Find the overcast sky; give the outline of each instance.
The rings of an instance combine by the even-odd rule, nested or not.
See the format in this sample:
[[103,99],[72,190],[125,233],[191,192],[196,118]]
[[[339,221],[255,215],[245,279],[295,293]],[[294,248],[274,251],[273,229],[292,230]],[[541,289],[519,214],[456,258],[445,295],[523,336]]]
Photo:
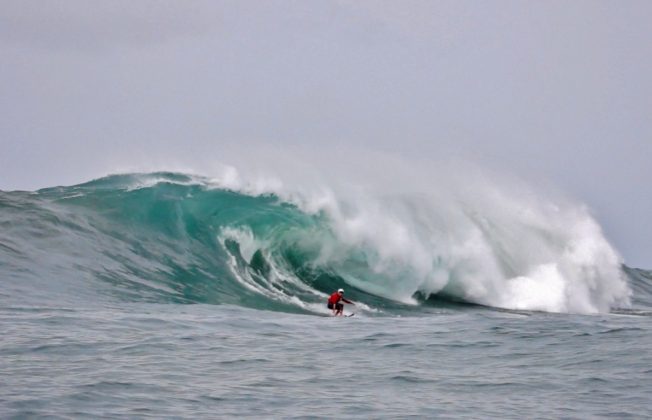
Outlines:
[[0,190],[27,189],[80,182],[111,172],[157,166],[197,168],[211,159],[229,163],[229,159],[258,147],[311,147],[316,149],[371,150],[409,158],[441,160],[449,156],[483,162],[516,175],[549,182],[588,205],[629,265],[652,268],[652,1],[597,1],[202,1],[128,0],[99,1],[0,0]]

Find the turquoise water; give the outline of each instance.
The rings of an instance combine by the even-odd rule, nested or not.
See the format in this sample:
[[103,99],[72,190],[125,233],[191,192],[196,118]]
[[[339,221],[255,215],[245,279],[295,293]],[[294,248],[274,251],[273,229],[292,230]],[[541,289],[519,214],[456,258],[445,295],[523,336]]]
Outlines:
[[[443,215],[420,199],[384,198],[371,219],[351,201],[314,208],[298,199],[275,192],[254,194],[181,174],[158,173],[113,176],[77,186],[52,188],[33,192],[0,192],[0,329],[0,417],[170,417],[379,418],[386,417],[525,418],[650,417],[652,412],[652,338],[649,319],[652,312],[652,272],[610,265],[579,248],[583,237],[563,236],[553,227],[543,232],[532,220],[501,229],[489,209],[482,219],[465,207],[470,223],[443,231],[433,220]],[[449,251],[456,235],[475,222],[485,236],[481,255],[475,247],[462,257]],[[357,316],[350,318],[328,318],[324,297],[343,286]],[[536,257],[505,246],[517,233],[546,250],[545,270]],[[496,269],[503,279],[489,281],[475,273],[477,268]],[[410,252],[392,249],[385,238],[411,245]],[[592,230],[582,230],[590,239],[592,253],[601,243]],[[370,221],[389,220],[380,232]],[[612,255],[602,248],[597,256]]]

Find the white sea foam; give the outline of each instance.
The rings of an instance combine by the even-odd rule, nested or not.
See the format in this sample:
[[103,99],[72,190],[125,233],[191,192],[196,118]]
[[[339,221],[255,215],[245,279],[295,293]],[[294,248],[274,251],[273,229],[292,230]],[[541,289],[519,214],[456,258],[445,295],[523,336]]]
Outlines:
[[[549,191],[537,192],[529,186],[496,175],[467,168],[461,173],[448,170],[433,171],[408,165],[399,169],[389,178],[379,170],[371,171],[361,178],[347,177],[348,183],[339,182],[307,183],[296,175],[289,180],[262,176],[247,178],[231,167],[212,181],[215,185],[251,194],[274,193],[311,213],[323,213],[329,222],[336,243],[322,242],[318,263],[326,263],[352,285],[368,292],[407,303],[414,303],[413,296],[416,292],[429,295],[443,292],[475,303],[511,309],[585,313],[607,312],[610,308],[628,306],[630,291],[621,268],[621,258],[605,238],[598,224],[584,205]],[[351,260],[356,255],[363,259],[370,270],[351,270]]]

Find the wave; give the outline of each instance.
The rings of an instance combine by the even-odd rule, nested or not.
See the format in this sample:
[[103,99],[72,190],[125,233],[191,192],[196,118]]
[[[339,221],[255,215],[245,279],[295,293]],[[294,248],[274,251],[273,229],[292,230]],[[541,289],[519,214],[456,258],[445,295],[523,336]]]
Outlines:
[[[68,301],[102,298],[156,302],[229,304],[281,311],[323,313],[326,295],[343,286],[360,310],[375,313],[422,310],[436,302],[463,302],[514,310],[589,313],[605,312],[630,307],[631,281],[645,281],[625,267],[585,207],[571,203],[546,200],[532,194],[475,183],[475,187],[398,192],[351,188],[345,191],[331,188],[287,189],[278,182],[243,182],[234,171],[217,179],[174,173],[158,173],[113,175],[75,186],[49,188],[33,192],[0,192],[0,276],[11,281],[12,295]],[[633,290],[649,295],[633,303],[650,306],[650,290],[637,286]]]

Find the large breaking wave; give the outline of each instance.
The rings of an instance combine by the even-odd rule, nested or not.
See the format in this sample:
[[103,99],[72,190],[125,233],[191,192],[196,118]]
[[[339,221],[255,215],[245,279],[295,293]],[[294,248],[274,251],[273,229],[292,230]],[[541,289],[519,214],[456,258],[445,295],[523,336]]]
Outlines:
[[113,175],[76,186],[50,188],[32,192],[0,192],[0,268],[3,280],[11,285],[5,292],[73,302],[80,297],[162,302],[231,304],[282,311],[323,312],[326,295],[342,286],[364,311],[379,313],[420,309],[438,301],[465,302],[506,309],[585,313],[605,312],[630,306],[630,280],[619,257],[585,207],[562,200],[548,200],[523,190],[503,189],[479,182],[472,187],[386,193],[363,188],[336,189],[322,186],[292,190],[275,183],[243,182],[236,172],[215,179],[172,173]]

